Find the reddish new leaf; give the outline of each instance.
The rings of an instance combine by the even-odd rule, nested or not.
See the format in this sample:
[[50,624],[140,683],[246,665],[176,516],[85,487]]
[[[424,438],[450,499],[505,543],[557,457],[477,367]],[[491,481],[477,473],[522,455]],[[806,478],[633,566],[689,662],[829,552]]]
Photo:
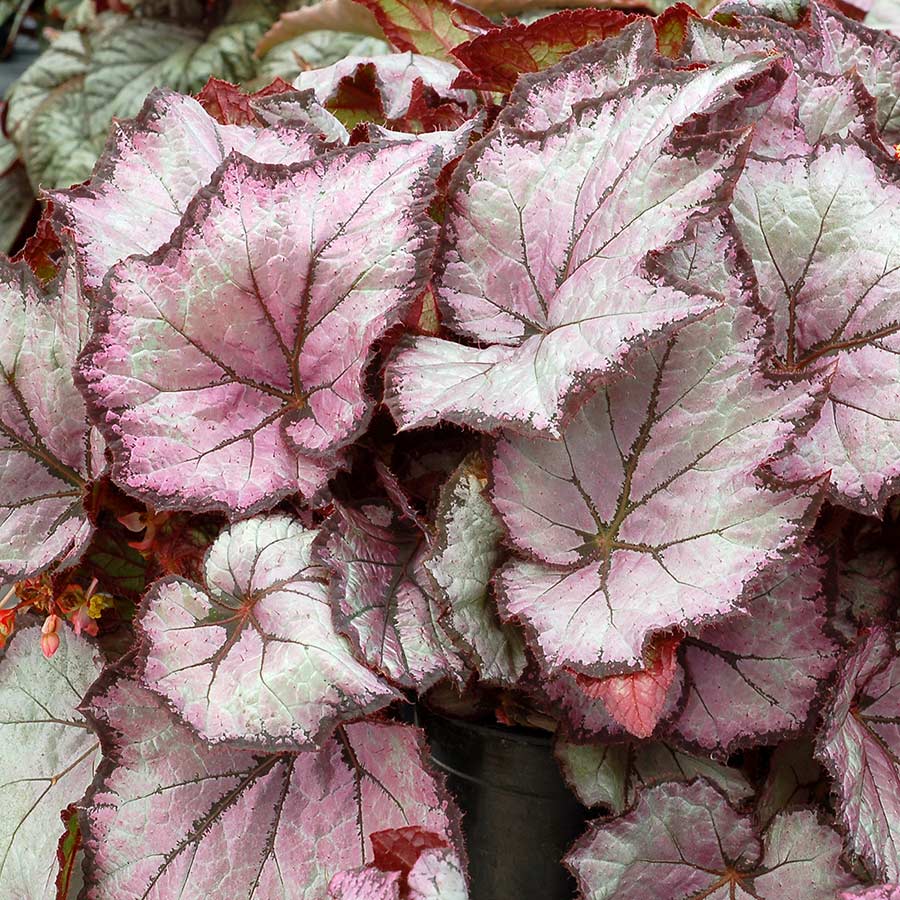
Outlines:
[[546,69],[577,49],[617,34],[635,17],[616,10],[583,9],[560,11],[527,24],[515,23],[491,30],[452,49],[453,56],[460,60],[475,77],[481,89],[510,92],[521,75]]
[[660,719],[677,672],[678,664],[676,653],[681,641],[681,637],[664,637],[654,641],[647,652],[648,666],[635,672],[599,679],[576,675],[577,682],[588,698],[602,701],[612,719],[633,735],[640,738],[649,737],[654,731]]
[[452,49],[469,40],[474,35],[496,30],[497,26],[475,9],[455,0],[356,0],[362,5],[371,10],[390,43],[401,52],[411,52],[453,61]]
[[397,696],[388,685],[355,660],[347,643],[333,628],[326,573],[312,558],[312,544],[317,535],[285,515],[255,518],[230,526],[211,547],[205,562],[205,588],[183,579],[166,579],[153,585],[144,601],[139,626],[144,639],[142,682],[165,699],[207,742],[236,741],[249,745],[298,748],[320,743],[339,721],[360,717],[391,702]]
[[688,784],[669,783],[640,792],[636,807],[616,819],[595,822],[566,858],[566,863],[575,874],[584,900],[702,900],[750,900],[785,900],[789,897],[807,900],[831,900],[837,891],[851,887],[856,881],[841,867],[841,840],[833,830],[819,823],[812,811],[779,814],[762,834],[758,834],[750,817],[739,814],[713,786],[701,779]]
[[276,78],[272,83],[253,93],[244,93],[239,86],[211,76],[206,84],[197,95],[197,99],[206,111],[222,125],[262,125],[254,110],[253,103],[266,97],[292,91],[292,86],[280,78]]
[[436,151],[417,142],[343,149],[297,166],[262,165],[232,154],[218,170],[209,188],[193,201],[171,241],[150,258],[125,260],[112,271],[95,322],[95,334],[80,363],[84,388],[114,452],[113,479],[158,508],[174,507],[224,511],[234,518],[273,506],[280,498],[297,491],[309,499],[320,493],[339,460],[335,453],[365,426],[373,405],[364,388],[365,369],[377,341],[425,286],[434,230],[425,213],[432,193]]
[[818,756],[832,775],[840,802],[840,820],[854,852],[860,855],[878,876],[888,881],[900,879],[900,659],[895,640],[886,628],[876,628],[863,633],[856,648],[841,664],[832,699],[824,714],[825,724],[819,738]]
[[720,210],[740,169],[748,136],[744,126],[778,86],[784,72],[774,60],[748,57],[734,64],[641,78],[622,91],[580,106],[573,118],[539,136],[500,128],[470,151],[455,172],[449,196],[434,288],[445,324],[475,346],[427,336],[408,340],[388,365],[386,403],[404,429],[445,420],[488,430],[504,427],[557,437],[585,388],[618,375],[632,351],[711,311],[718,303],[705,284],[669,279],[657,264],[655,252],[683,234],[692,215]]
[[73,382],[72,368],[87,339],[88,308],[77,283],[74,264],[68,260],[46,293],[25,265],[0,262],[0,480],[0,581],[25,579],[55,563],[72,566],[87,546],[93,532],[84,503],[89,482],[102,474],[105,464],[103,441],[86,420],[85,405]]
[[87,900],[169,900],[180,893],[186,897],[244,897],[250,900],[320,900],[335,873],[365,865],[373,859],[369,836],[374,832],[413,825],[441,835],[448,844],[459,848],[458,814],[444,795],[442,784],[427,768],[422,733],[409,726],[381,723],[348,724],[317,751],[269,753],[204,744],[162,708],[154,696],[120,674],[114,674],[94,690],[89,709],[104,740],[105,761],[84,810]]

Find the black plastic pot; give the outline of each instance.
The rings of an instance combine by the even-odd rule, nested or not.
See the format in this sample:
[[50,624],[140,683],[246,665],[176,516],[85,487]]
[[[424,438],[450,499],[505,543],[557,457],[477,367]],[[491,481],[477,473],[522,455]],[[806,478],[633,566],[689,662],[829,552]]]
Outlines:
[[552,752],[552,740],[547,736],[497,727],[486,727],[420,710],[418,719],[428,733],[433,761],[444,774],[462,810],[471,882],[471,900],[571,900],[577,895],[574,882],[561,863],[562,856],[586,827],[587,811],[566,787]]

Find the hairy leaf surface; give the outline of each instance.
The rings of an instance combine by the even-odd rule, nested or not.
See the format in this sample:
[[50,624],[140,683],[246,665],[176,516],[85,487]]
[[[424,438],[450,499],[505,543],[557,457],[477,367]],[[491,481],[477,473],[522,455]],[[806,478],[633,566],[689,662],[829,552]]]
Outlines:
[[88,307],[78,287],[74,264],[69,262],[46,294],[26,266],[0,263],[0,484],[0,579],[20,580],[57,562],[72,565],[87,546],[93,531],[83,504],[88,482],[102,473],[105,463],[102,438],[86,421],[85,405],[73,382],[72,368],[87,338]]
[[3,769],[0,797],[3,813],[0,819],[0,896],[36,900],[57,900],[56,880],[59,869],[57,846],[64,829],[60,813],[83,796],[100,761],[99,742],[77,708],[103,664],[94,647],[68,631],[61,635],[61,644],[51,660],[45,659],[40,648],[40,627],[23,628],[13,639],[0,665],[0,763]]
[[653,253],[684,234],[691,215],[720,210],[740,167],[748,138],[744,126],[758,105],[768,99],[784,75],[777,62],[748,58],[733,64],[639,79],[623,91],[586,105],[559,127],[537,136],[500,128],[473,149],[456,171],[450,193],[435,288],[445,324],[477,347],[426,336],[407,343],[388,368],[386,401],[402,427],[422,426],[443,419],[487,430],[506,427],[558,437],[580,391],[597,379],[617,375],[631,350],[709,312],[717,304],[704,285],[670,280],[659,269]]
[[146,597],[139,622],[145,641],[142,682],[165,699],[207,742],[238,741],[253,746],[300,748],[320,742],[339,721],[359,717],[391,702],[397,696],[388,685],[355,660],[347,643],[333,628],[326,573],[312,558],[312,544],[318,532],[306,530],[288,516],[276,515],[239,522],[223,533],[211,547],[205,563],[206,589],[183,579],[166,579],[153,586]]
[[281,497],[298,491],[309,499],[320,493],[338,461],[335,453],[364,427],[373,407],[362,382],[373,346],[425,286],[433,232],[424,213],[433,188],[433,150],[417,142],[343,149],[297,166],[262,165],[232,154],[219,168],[209,189],[197,195],[171,241],[148,259],[130,259],[113,268],[96,321],[94,338],[81,360],[81,377],[115,455],[114,478],[130,491],[158,506],[222,511],[236,517],[273,506]]

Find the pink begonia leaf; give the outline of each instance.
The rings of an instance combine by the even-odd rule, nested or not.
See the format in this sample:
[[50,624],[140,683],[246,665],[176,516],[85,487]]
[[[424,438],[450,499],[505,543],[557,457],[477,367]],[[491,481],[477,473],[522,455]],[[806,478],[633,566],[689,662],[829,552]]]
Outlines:
[[481,457],[473,456],[463,461],[443,488],[436,518],[436,537],[424,566],[436,585],[442,606],[447,609],[441,623],[484,682],[511,686],[523,675],[527,662],[522,634],[515,627],[501,623],[492,592],[491,581],[504,553],[501,544],[503,529],[487,495],[487,472]]
[[900,141],[900,40],[892,35],[852,20],[820,4],[811,4],[811,13],[813,31],[819,39],[822,47],[822,71],[834,74],[855,70],[875,99],[877,127],[884,141],[891,145]]
[[760,836],[751,817],[739,814],[713,786],[702,779],[689,783],[668,783],[642,791],[634,808],[620,817],[594,823],[566,857],[566,863],[576,876],[583,900],[699,900],[705,898],[720,900],[784,900],[789,897],[807,900],[828,900],[856,882],[841,866],[841,839],[835,831],[819,823],[813,811],[780,814]]
[[388,120],[401,119],[409,112],[414,94],[415,83],[419,81],[443,99],[454,101],[466,112],[474,112],[475,98],[474,92],[450,88],[460,70],[452,63],[408,52],[371,57],[349,56],[330,66],[303,71],[294,82],[296,90],[312,89],[320,103],[325,105],[337,95],[341,82],[360,68],[369,65],[374,66],[376,83],[382,102],[384,114]]
[[447,420],[489,431],[503,426],[557,437],[585,385],[618,375],[631,351],[709,312],[719,302],[702,284],[669,280],[657,265],[654,252],[682,236],[692,215],[721,209],[737,176],[749,138],[747,126],[781,84],[785,73],[778,60],[750,56],[732,64],[645,77],[619,93],[582,105],[567,122],[538,136],[500,128],[474,147],[453,174],[434,286],[444,323],[478,347],[425,336],[408,341],[388,365],[386,401],[398,422],[406,428]]
[[94,531],[83,503],[89,482],[100,476],[105,467],[104,444],[98,432],[88,424],[84,402],[74,384],[72,369],[88,337],[88,306],[79,289],[73,262],[66,261],[58,277],[45,293],[26,265],[0,262],[0,481],[0,580],[21,580],[54,564],[72,565],[85,549]]
[[900,230],[900,177],[895,166],[865,145],[849,140],[843,144],[826,141],[805,155],[778,160],[750,160],[737,186],[732,209],[745,246],[752,257],[759,282],[760,298],[774,319],[775,365],[787,371],[802,372],[828,358],[839,361],[822,416],[777,471],[789,479],[807,478],[830,469],[829,497],[835,502],[868,514],[879,512],[900,481],[900,279],[900,269],[895,236]]
[[284,123],[302,123],[321,137],[327,143],[338,145],[346,145],[349,141],[350,134],[342,123],[318,101],[312,88],[302,91],[295,90],[267,96],[253,101],[252,107],[257,117],[271,127]]
[[626,26],[618,35],[588,46],[569,55],[561,62],[541,72],[521,76],[518,81],[498,119],[499,124],[528,131],[542,131],[568,119],[577,103],[587,100],[595,99],[624,87],[641,76],[670,69],[674,64],[657,53],[656,36],[650,21],[643,18]]
[[354,871],[339,873],[330,883],[328,900],[468,900],[469,896],[460,860],[451,849],[431,849],[422,853],[415,862],[408,874],[395,871],[385,872],[372,865]]
[[328,900],[401,900],[400,890],[403,879],[401,872],[384,872],[372,865],[355,870],[338,873],[329,883]]
[[665,781],[688,781],[701,776],[715,784],[733,803],[738,804],[753,795],[754,789],[740,769],[729,767],[703,756],[694,756],[664,742],[575,744],[567,741],[557,741],[555,753],[567,783],[586,807],[606,807],[613,814],[620,814],[633,804],[640,790]]
[[[497,442],[493,463],[493,499],[514,544],[529,559],[510,561],[499,575],[501,613],[523,623],[547,671],[565,667],[598,677],[642,667],[643,647],[653,633],[682,626],[695,631],[704,620],[731,612],[757,593],[757,580],[799,544],[816,513],[820,483],[772,485],[758,467],[790,450],[797,435],[817,414],[827,382],[770,381],[755,359],[759,337],[765,330],[747,310],[726,308],[682,330],[633,362],[631,375],[600,391],[579,411],[558,443],[508,435]],[[674,266],[682,254],[669,257]]]
[[334,874],[366,865],[372,860],[370,833],[414,824],[443,836],[447,843],[460,849],[459,815],[446,797],[442,781],[427,768],[423,733],[410,726],[372,722],[345,725],[317,751],[266,753],[202,743],[159,704],[158,699],[122,674],[113,672],[94,689],[88,709],[104,741],[106,759],[84,806],[87,900],[170,900],[179,893],[186,897],[244,897],[248,900],[322,900]]
[[727,756],[738,747],[751,743],[764,743],[804,728],[815,714],[820,688],[834,669],[838,648],[826,630],[826,603],[822,587],[825,559],[814,551],[803,549],[785,565],[773,587],[748,604],[746,614],[736,615],[702,629],[698,635],[685,637],[679,662],[686,672],[687,687],[683,709],[670,726],[673,732],[689,744]]
[[134,254],[150,254],[168,241],[193,197],[208,181],[232,149],[263,163],[298,163],[313,158],[319,148],[315,137],[307,130],[291,124],[269,129],[218,123],[194,98],[166,90],[153,90],[136,119],[115,124],[91,179],[85,185],[51,193],[59,223],[74,235],[83,281],[91,289],[98,289],[105,275],[114,264]]
[[850,846],[878,876],[888,881],[900,880],[900,658],[894,637],[882,626],[863,633],[856,648],[842,663],[831,702],[824,714],[825,725],[819,736],[818,756],[833,777],[839,802],[839,820],[848,837]]
[[414,826],[388,830],[372,833],[371,838],[375,865],[385,871],[400,871],[406,876],[413,867],[421,854],[427,850],[446,847],[447,843],[440,835]]
[[419,143],[357,146],[293,166],[265,165],[232,154],[191,205],[171,241],[149,258],[132,258],[117,265],[108,276],[92,339],[79,364],[83,387],[114,453],[113,478],[126,489],[159,508],[179,507],[197,511],[222,510],[234,518],[267,508],[292,492],[315,498],[340,460],[335,453],[365,426],[374,404],[364,389],[365,371],[374,344],[424,288],[433,247],[433,227],[425,212],[432,193],[436,151]]
[[859,891],[847,892],[841,895],[842,900],[900,900],[900,885],[894,884],[887,884],[872,888],[863,889]]
[[769,22],[764,26],[741,28],[727,27],[707,18],[690,18],[682,60],[693,62],[724,62],[748,51],[782,53],[793,62],[792,70],[784,86],[755,130],[752,148],[755,155],[780,158],[790,154],[808,152],[809,147],[829,136],[844,138],[851,135],[879,143],[875,102],[855,69],[827,74],[821,72],[822,51],[815,39],[803,31]]
[[327,572],[313,559],[312,544],[317,535],[284,514],[238,522],[220,535],[208,552],[205,563],[205,588],[183,579],[169,578],[156,583],[145,598],[138,623],[143,639],[141,681],[165,699],[208,742],[233,741],[274,749],[280,747],[298,749],[321,742],[338,722],[360,717],[393,701],[398,696],[384,681],[354,659],[348,641],[335,631],[328,596]]
[[676,679],[678,666],[677,651],[682,637],[665,636],[653,639],[646,653],[645,667],[635,672],[598,679],[576,674],[576,681],[588,698],[602,701],[611,718],[631,734],[640,738],[646,738],[653,734],[665,708],[670,689]]
[[[102,660],[94,645],[76,637],[69,629],[60,629],[60,645],[51,659],[46,659],[40,649],[40,626],[25,627],[12,638],[0,664],[0,763],[3,773],[0,795],[0,896],[14,900],[58,900],[56,881],[60,866],[57,855],[59,839],[65,830],[60,813],[82,798],[100,762],[100,743],[76,708],[102,668]],[[74,864],[80,870],[80,853]]]
[[425,567],[430,551],[428,536],[406,520],[387,502],[374,502],[354,507],[338,503],[331,518],[324,524],[319,549],[322,560],[331,573],[330,591],[338,629],[348,637],[359,655],[372,668],[400,686],[423,692],[442,679],[465,680],[466,667],[441,621],[446,611]]

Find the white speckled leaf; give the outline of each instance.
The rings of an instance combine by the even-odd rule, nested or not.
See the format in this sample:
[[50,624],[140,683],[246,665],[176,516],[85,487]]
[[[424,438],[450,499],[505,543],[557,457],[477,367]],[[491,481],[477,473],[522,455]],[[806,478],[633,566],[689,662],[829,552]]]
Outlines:
[[314,560],[311,546],[317,535],[286,515],[275,515],[239,522],[220,535],[208,552],[205,567],[206,589],[182,579],[165,579],[149,589],[138,624],[144,638],[142,683],[160,695],[208,742],[233,741],[270,748],[301,748],[320,742],[339,721],[360,717],[393,701],[397,695],[387,684],[354,659],[349,644],[333,628],[326,573]]
[[486,430],[502,427],[557,437],[586,385],[617,375],[631,351],[711,311],[718,303],[705,284],[673,279],[658,264],[655,252],[684,236],[692,216],[720,211],[740,170],[749,135],[746,130],[784,80],[779,61],[757,56],[703,69],[645,76],[621,91],[583,105],[567,122],[538,135],[501,127],[469,151],[456,171],[450,192],[434,287],[445,324],[476,347],[430,336],[410,340],[388,363],[386,401],[401,427],[422,426],[443,419]]
[[527,559],[509,562],[499,576],[501,612],[523,622],[547,670],[569,667],[589,675],[606,675],[627,668],[642,668],[642,650],[652,634],[678,625],[696,629],[704,619],[732,612],[756,592],[752,583],[800,541],[817,506],[817,484],[782,487],[765,484],[758,467],[790,448],[800,426],[818,411],[823,387],[808,383],[768,382],[754,360],[760,328],[743,313],[725,309],[684,329],[637,360],[630,376],[597,393],[575,417],[559,443],[508,436],[498,442],[493,462],[494,502],[507,527],[511,541]]
[[71,804],[79,801],[89,786],[100,759],[100,742],[76,708],[100,671],[102,662],[93,645],[60,628],[61,645],[51,659],[45,659],[40,648],[40,627],[23,628],[12,640],[0,664],[0,764],[3,774],[0,785],[0,896],[14,900],[57,900],[56,879],[58,870],[57,845],[64,828],[59,814]]
[[180,222],[188,204],[233,149],[256,161],[268,163],[294,163],[312,159],[318,146],[313,136],[295,127],[285,126],[262,130],[248,126],[218,124],[195,99],[169,91],[156,90],[151,93],[135,120],[115,124],[95,173],[88,184],[49,194],[59,212],[61,223],[73,232],[84,281],[91,289],[97,289],[111,266],[132,254],[150,254],[167,241]]
[[102,438],[86,421],[85,405],[73,382],[72,368],[87,339],[88,307],[79,290],[73,263],[65,263],[58,279],[46,294],[23,263],[15,267],[0,261],[0,479],[0,579],[21,580],[55,563],[72,564],[86,547],[93,531],[82,500],[87,483],[101,474],[105,464]]
[[474,457],[464,461],[444,487],[437,516],[437,538],[424,565],[440,590],[447,613],[442,622],[484,681],[508,685],[516,682],[524,671],[526,663],[524,642],[518,629],[501,623],[489,584],[503,554],[500,542],[503,530],[486,494],[487,482],[486,471],[480,458]]
[[95,690],[89,709],[105,739],[106,759],[84,810],[87,900],[172,900],[174,896],[240,898],[255,900],[323,900],[333,875],[372,861],[371,834],[376,831],[415,825],[439,835],[445,844],[459,847],[459,815],[445,795],[442,783],[427,769],[423,733],[409,726],[376,722],[345,725],[317,751],[268,753],[199,742],[190,730],[174,721],[154,696],[126,678],[114,675]]
[[738,184],[732,209],[741,235],[753,260],[760,286],[760,299],[774,318],[776,366],[800,372],[826,359],[838,359],[838,366],[822,416],[778,471],[790,479],[805,478],[831,469],[829,492],[833,501],[868,514],[880,512],[900,478],[900,276],[900,251],[896,236],[900,231],[900,176],[892,165],[862,145],[850,141],[843,143],[826,142],[804,156],[769,161],[751,160]]

